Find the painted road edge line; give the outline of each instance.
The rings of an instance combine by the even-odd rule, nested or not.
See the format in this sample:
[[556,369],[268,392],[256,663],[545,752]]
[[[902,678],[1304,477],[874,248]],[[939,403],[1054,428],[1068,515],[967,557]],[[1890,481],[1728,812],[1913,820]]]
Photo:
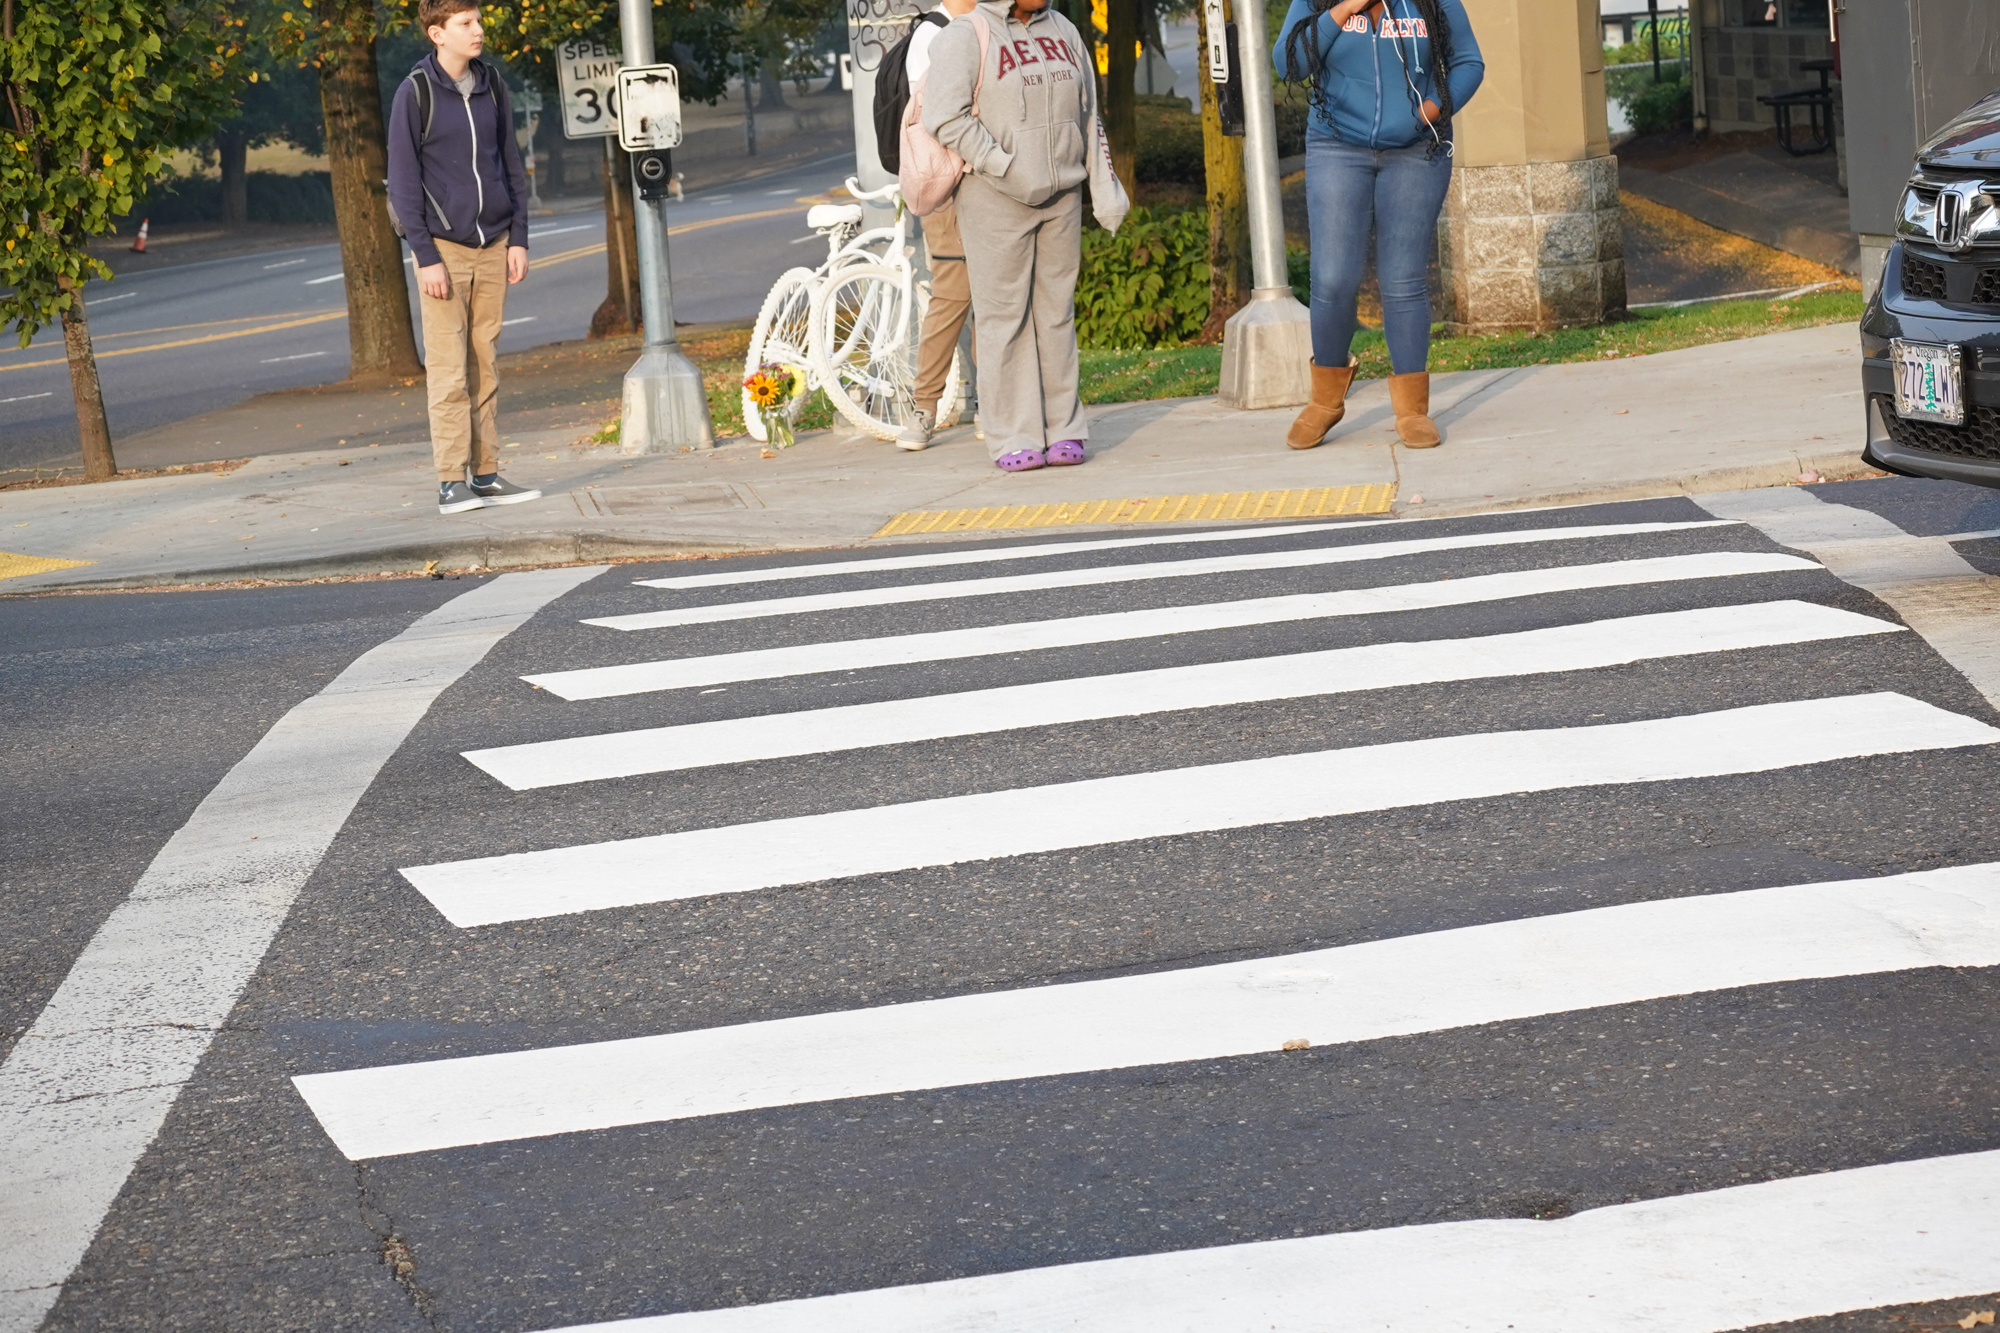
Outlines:
[[1417,583],[1129,611],[801,645],[532,674],[522,680],[571,701],[842,670],[854,670],[1164,636],[1311,619],[1424,610],[1589,589],[1788,572],[1824,572],[1815,561],[1778,553],[1720,552],[1535,569]]
[[1300,1037],[1317,1046],[1361,1042],[1741,987],[1922,968],[2000,966],[2000,862],[1937,871],[1659,900],[1500,922],[1252,960],[763,1021],[688,1032],[300,1076],[293,1081],[340,1151],[355,1160],[792,1105],[1276,1052]]
[[1330,565],[1453,551],[1621,536],[1649,535],[1737,525],[1734,520],[1711,520],[1618,524],[1503,531],[1163,561],[911,584],[689,607],[584,619],[583,624],[625,631],[633,631],[854,608],[1077,587],[1100,586],[1161,579]]
[[375,776],[440,694],[544,605],[608,568],[600,566],[507,574],[453,599],[356,659],[325,688],[288,711],[226,775],[155,857],[130,894],[97,931],[34,1023],[0,1067],[0,1278],[0,1333],[30,1333],[52,1306],[119,1192],[256,969],[299,892]]
[[552,1333],[964,1333],[997,1329],[1081,1333],[1263,1333],[1268,1329],[1366,1329],[1376,1333],[1485,1333],[1489,1330],[1631,1329],[1638,1333],[1711,1333],[1884,1306],[1982,1295],[2000,1287],[2000,1151],[1861,1167],[1587,1210],[1557,1221],[1493,1220],[1440,1223],[1141,1255],[751,1306],[572,1326]]
[[1488,680],[1602,668],[1642,661],[1907,631],[1897,623],[1797,600],[1710,607],[1617,618],[1479,637],[1397,642],[1022,684],[986,689],[549,740],[463,752],[464,759],[515,791],[710,766],[852,750],[1028,728],[1452,681]]
[[400,871],[453,925],[468,927],[1095,846],[1529,792],[1740,774],[1876,755],[1993,744],[2000,729],[1903,695],[1879,692],[1592,726],[1468,734],[1276,756],[885,805],[414,867]]

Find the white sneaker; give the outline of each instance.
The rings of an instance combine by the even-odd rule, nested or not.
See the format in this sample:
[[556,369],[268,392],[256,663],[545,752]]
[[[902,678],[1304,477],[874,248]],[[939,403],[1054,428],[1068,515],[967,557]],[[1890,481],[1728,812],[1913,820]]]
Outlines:
[[930,441],[935,422],[934,410],[914,409],[910,419],[903,426],[896,440],[897,447],[907,451],[920,451],[926,448]]

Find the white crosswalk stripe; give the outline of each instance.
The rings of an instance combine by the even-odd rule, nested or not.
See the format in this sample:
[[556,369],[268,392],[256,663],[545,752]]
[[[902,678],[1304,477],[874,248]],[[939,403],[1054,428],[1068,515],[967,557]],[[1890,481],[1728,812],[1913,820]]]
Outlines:
[[359,1159],[784,1105],[1274,1051],[1295,1039],[1322,1046],[1779,981],[1917,968],[2000,966],[2000,864],[1899,876],[1674,899],[1506,922],[1245,962],[820,1015],[670,1035],[301,1077],[294,1082],[342,1152]]
[[1903,696],[1887,693],[1724,710],[1714,713],[1592,727],[1477,734],[1273,757],[665,834],[614,842],[412,867],[401,872],[452,924],[463,927],[1083,847],[1549,789],[1719,776],[1865,756],[1992,743],[2000,730]]
[[708,656],[539,673],[523,677],[529,683],[571,701],[824,672],[854,670],[1195,633],[1322,618],[1414,611],[1614,587],[1820,569],[1813,561],[1775,553],[1722,552],[1499,573],[1420,583],[1049,619],[964,629],[782,647]]
[[[1700,1003],[1810,1009],[1817,987],[1931,985],[2000,967],[2000,862],[1961,852],[1699,881],[1620,870],[1617,891],[1525,888],[1460,908],[1453,885],[1420,889],[1317,862],[1354,827],[1413,844],[1398,865],[1439,866],[1415,834],[1437,828],[1510,885],[1518,820],[1568,819],[1578,866],[1658,847],[1594,812],[1797,795],[1871,812],[1923,770],[1990,762],[2000,730],[1881,607],[1741,525],[1671,518],[1683,503],[1638,522],[1560,521],[1525,529],[1316,524],[948,548],[662,576],[595,593],[585,627],[668,631],[651,660],[603,665],[526,657],[537,706],[510,732],[460,734],[460,788],[544,813],[532,836],[401,869],[411,910],[435,909],[475,956],[534,962],[569,938],[644,941],[675,991],[521,1040],[512,1008],[477,1041],[450,1026],[300,1062],[292,1083],[337,1150],[372,1173],[459,1192],[433,1214],[489,1228],[470,1198],[511,1199],[540,1163],[607,1216],[680,1237],[659,1261],[685,1284],[638,1277],[543,1278],[545,1324],[615,1333],[951,1330],[1632,1329],[1695,1333],[2000,1290],[2000,1158],[1977,1133],[1803,1118],[1823,1146],[1854,1137],[1851,1156],[1683,1179],[1670,1165],[1736,1131],[1688,1110],[1647,1125],[1648,1183],[1557,1222],[1527,1221],[1488,1198],[1488,1153],[1565,1164],[1561,1141],[1437,1142],[1452,1194],[1415,1216],[1354,1212],[1393,1186],[1340,1118],[1356,1061],[1428,1061],[1512,1026],[1590,1021],[1593,1033]],[[1034,1151],[1037,1099],[1201,1079],[1252,1106],[1313,1105],[1322,1118],[1269,1132],[1315,1136],[1335,1167],[1300,1178],[1355,1197],[1305,1233],[1250,1226],[1243,1239],[1144,1222],[1056,1240],[1137,1198],[1164,1223],[1233,1212],[1223,1167],[1159,1161],[1174,1182],[1091,1195],[1056,1163],[1103,1153],[1150,1177],[1154,1145],[1188,1141],[1114,1121],[1013,1177],[1020,1208],[1063,1218],[993,1249],[958,1246],[921,1203],[958,1130],[939,1118],[921,1148],[901,1131],[915,1105],[970,1098]],[[754,1178],[767,1130],[824,1145],[845,1173],[774,1177],[772,1203],[801,1220],[787,1240],[717,1231],[728,1198],[636,1190],[635,1160],[712,1173],[719,1157]],[[1258,892],[1155,953],[1129,943],[1181,911],[1202,918],[1214,867],[1270,847],[1302,848],[1291,918],[1259,922]],[[809,613],[949,602],[951,629],[827,639]],[[1378,585],[1246,598],[1244,578],[1287,571],[1408,559]],[[1736,1034],[1737,1068],[1779,1097],[1813,1054],[1754,1024]],[[1290,740],[1308,700],[1337,695],[1371,720]],[[1141,906],[1092,880],[1103,865],[1164,886],[1172,907]],[[1505,1075],[1477,1098],[1513,1100],[1520,1050],[1499,1041],[1473,1055]],[[937,970],[867,965],[921,939],[950,942]],[[1867,1080],[1894,1086],[1904,1049],[1869,1032]],[[814,587],[808,595],[698,604],[712,590],[769,583]],[[807,940],[846,914],[864,920],[835,966]],[[1125,932],[1122,951],[1066,941],[1091,910]],[[873,1220],[893,1196],[910,1246],[875,1255]],[[738,950],[742,966],[714,975],[668,962],[682,950]],[[769,681],[722,710],[691,691]],[[1176,757],[1169,729],[1183,727],[1224,748]],[[1048,597],[1045,620],[995,598],[1024,591]],[[555,1219],[596,1262],[584,1217]],[[834,674],[894,668],[843,695]],[[1162,1095],[1151,1113],[1177,1120],[1195,1103]],[[874,1152],[905,1173],[876,1193]],[[1300,911],[1314,892],[1354,913]]]
[[592,618],[584,623],[625,631],[643,630],[814,612],[1094,586],[1229,573],[1258,572],[1389,559],[1439,552],[1675,532],[1732,525],[1730,519],[1581,526],[1466,534],[1123,565],[1095,566],[1081,569],[891,586]]
[[989,690],[548,741],[467,752],[465,758],[515,790],[787,756],[821,753],[1037,726],[1429,683],[1582,670],[1650,658],[1709,653],[1896,631],[1901,627],[1865,616],[1796,601],[1699,609],[1485,637],[1376,645],[997,688]]

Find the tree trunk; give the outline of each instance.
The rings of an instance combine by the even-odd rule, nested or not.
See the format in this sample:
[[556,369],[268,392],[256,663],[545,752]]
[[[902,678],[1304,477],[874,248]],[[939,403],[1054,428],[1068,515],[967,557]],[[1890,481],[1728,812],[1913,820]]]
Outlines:
[[222,220],[226,226],[240,226],[247,223],[247,135],[240,130],[224,130],[217,135],[217,144],[220,173]]
[[1135,159],[1138,136],[1135,109],[1136,48],[1141,32],[1140,0],[1107,0],[1107,69],[1103,102],[1104,126],[1111,150],[1113,169],[1131,198],[1136,199]]
[[637,256],[635,212],[629,155],[612,139],[606,138],[605,188],[607,295],[593,315],[588,337],[598,339],[640,332],[642,320]]
[[760,110],[787,109],[782,73],[783,62],[778,60],[767,60],[761,66],[758,106]]
[[401,245],[389,222],[386,207],[386,137],[373,32],[373,0],[341,0],[321,53],[321,94],[332,188],[341,246],[349,317],[352,380],[369,381],[416,378],[424,374],[416,353]]
[[116,467],[96,363],[89,332],[82,288],[66,279],[59,279],[60,288],[71,296],[69,307],[62,314],[62,324],[79,430],[79,438],[86,480],[96,482],[114,479]]
[[1241,138],[1223,135],[1216,87],[1208,77],[1205,7],[1197,6],[1197,14],[1202,16],[1198,74],[1206,182],[1205,191],[1209,212],[1209,258],[1211,266],[1211,311],[1200,338],[1205,341],[1220,341],[1224,322],[1247,302],[1251,286],[1247,200]]

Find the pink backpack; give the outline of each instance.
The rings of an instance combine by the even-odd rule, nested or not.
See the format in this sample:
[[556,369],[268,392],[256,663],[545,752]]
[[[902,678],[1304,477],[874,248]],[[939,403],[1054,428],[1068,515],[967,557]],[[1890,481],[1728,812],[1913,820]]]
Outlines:
[[[958,153],[940,143],[920,122],[927,74],[912,90],[901,130],[899,183],[906,207],[918,217],[928,216],[953,198],[960,179],[968,168]],[[986,17],[975,10],[969,16],[976,28],[980,53],[979,74],[974,93],[974,113],[990,46],[990,30]]]

